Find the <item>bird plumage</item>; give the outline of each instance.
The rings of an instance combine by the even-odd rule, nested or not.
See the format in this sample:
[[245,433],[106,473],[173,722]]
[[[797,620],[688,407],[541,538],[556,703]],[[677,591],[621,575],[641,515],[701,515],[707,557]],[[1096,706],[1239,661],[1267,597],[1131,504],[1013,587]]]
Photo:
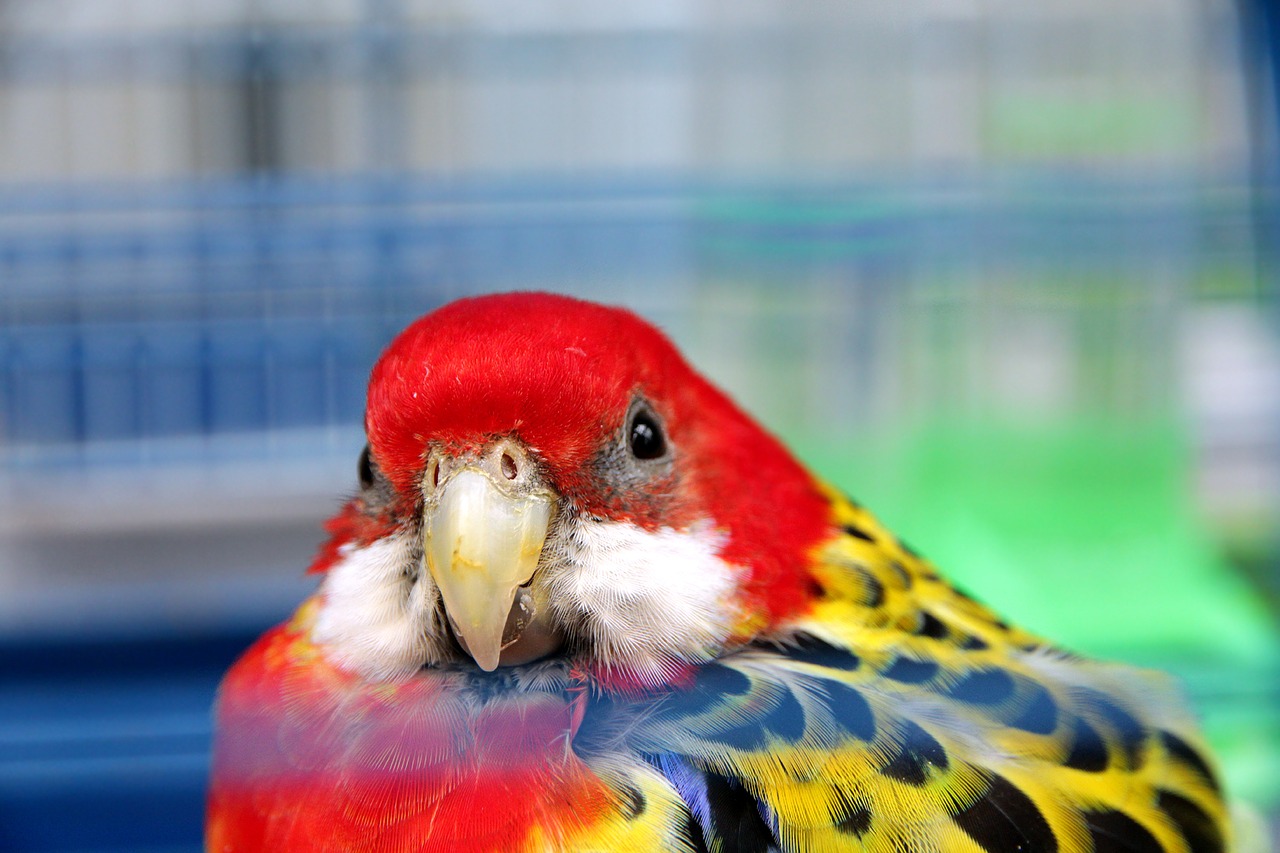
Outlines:
[[[209,850],[1063,851],[1200,853],[1229,849],[1229,830],[1215,773],[1185,708],[1162,676],[1076,657],[1006,622],[951,585],[858,505],[812,477],[773,439],[691,369],[656,330],[626,312],[548,295],[514,294],[456,302],[412,325],[381,359],[371,379],[361,491],[328,526],[332,537],[312,567],[326,575],[316,595],[239,660],[221,687],[208,824]],[[454,466],[488,477],[512,507],[545,486],[557,501],[532,577],[518,587],[497,667],[479,666],[467,649],[466,632],[440,598],[448,571],[431,562],[429,538]]]

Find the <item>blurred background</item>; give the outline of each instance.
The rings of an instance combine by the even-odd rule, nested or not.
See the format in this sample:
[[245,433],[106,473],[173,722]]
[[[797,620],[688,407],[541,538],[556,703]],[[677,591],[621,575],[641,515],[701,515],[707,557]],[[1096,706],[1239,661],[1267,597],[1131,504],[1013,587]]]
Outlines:
[[691,358],[825,475],[871,507],[954,578],[1016,621],[1078,650],[1173,671],[1201,713],[1231,790],[1273,816],[1280,807],[1280,334],[1274,9],[1253,0],[945,0],[788,3],[783,0],[671,0],[609,5],[584,0],[0,0],[0,849],[8,851],[198,851],[213,689],[230,660],[315,586],[303,572],[321,538],[320,522],[354,489],[364,380],[381,347],[415,316],[464,294],[546,288],[629,306],[664,326]]

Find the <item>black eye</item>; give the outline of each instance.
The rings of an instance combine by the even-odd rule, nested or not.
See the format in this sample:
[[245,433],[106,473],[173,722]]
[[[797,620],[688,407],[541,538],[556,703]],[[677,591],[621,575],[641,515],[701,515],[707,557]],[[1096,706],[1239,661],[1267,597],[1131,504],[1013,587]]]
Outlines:
[[360,454],[358,465],[358,475],[360,483],[363,488],[368,488],[373,485],[375,477],[372,465],[369,447],[367,443]]
[[648,460],[659,458],[666,453],[666,441],[661,428],[654,415],[646,409],[640,409],[634,414],[629,430],[628,445],[631,452],[637,459]]

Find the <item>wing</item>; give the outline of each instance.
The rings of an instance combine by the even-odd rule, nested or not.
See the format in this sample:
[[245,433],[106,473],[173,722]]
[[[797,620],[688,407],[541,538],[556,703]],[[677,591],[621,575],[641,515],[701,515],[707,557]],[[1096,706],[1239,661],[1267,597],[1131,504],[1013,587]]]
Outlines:
[[817,553],[815,576],[823,591],[815,607],[768,643],[758,643],[700,668],[693,685],[635,724],[628,739],[672,782],[695,816],[706,848],[715,851],[1098,851],[1137,853],[1202,853],[1227,849],[1227,822],[1219,788],[1181,703],[1159,675],[1071,656],[1006,623],[947,583],[852,502],[832,496],[839,533]]

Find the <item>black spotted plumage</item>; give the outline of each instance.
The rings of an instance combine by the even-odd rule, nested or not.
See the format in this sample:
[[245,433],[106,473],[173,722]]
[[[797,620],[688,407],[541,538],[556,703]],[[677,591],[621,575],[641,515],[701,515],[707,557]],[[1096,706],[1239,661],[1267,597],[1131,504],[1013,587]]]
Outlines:
[[1177,827],[1186,841],[1191,853],[1220,853],[1224,848],[1222,835],[1216,823],[1200,806],[1181,795],[1162,790],[1157,794],[1157,804],[1160,810],[1170,818]]
[[765,637],[694,670],[691,680],[663,700],[656,715],[623,698],[602,699],[625,723],[630,742],[663,768],[693,817],[687,845],[708,851],[945,850],[961,841],[991,853],[1102,853],[1207,853],[1225,850],[1229,831],[1213,771],[1174,699],[1154,675],[1065,653],[1002,620],[970,596],[961,595],[861,510],[837,500],[835,534],[813,569],[824,598],[775,638]]
[[1148,829],[1128,814],[1115,810],[1085,813],[1085,821],[1095,853],[1161,853],[1165,850]]
[[1022,790],[1001,776],[993,775],[986,778],[986,787],[983,795],[951,815],[956,824],[985,850],[991,853],[1025,853],[1032,850],[1041,853],[1055,853],[1059,846],[1057,836],[1034,801]]
[[881,775],[915,786],[925,785],[930,779],[930,770],[945,771],[948,765],[948,758],[945,750],[937,740],[915,723],[906,721],[888,761],[877,768]]
[[764,820],[760,810],[760,803],[736,781],[714,773],[708,773],[706,783],[706,794],[709,806],[708,829],[718,841],[721,850],[745,853],[767,853],[774,843],[774,833]]
[[656,329],[624,312],[545,294],[511,294],[458,301],[414,323],[378,361],[371,378],[359,491],[326,526],[332,535],[312,565],[322,586],[288,621],[267,633],[232,669],[220,690],[207,842],[210,851],[359,851],[781,853],[1045,853],[1217,853],[1233,841],[1213,767],[1179,701],[1157,676],[1072,655],[1017,627],[957,588],[863,508],[820,485],[791,454],[692,369]]
[[1077,718],[1073,723],[1070,751],[1064,760],[1064,765],[1073,769],[1089,772],[1101,772],[1107,769],[1109,762],[1109,752],[1105,742],[1095,728],[1083,719]]

